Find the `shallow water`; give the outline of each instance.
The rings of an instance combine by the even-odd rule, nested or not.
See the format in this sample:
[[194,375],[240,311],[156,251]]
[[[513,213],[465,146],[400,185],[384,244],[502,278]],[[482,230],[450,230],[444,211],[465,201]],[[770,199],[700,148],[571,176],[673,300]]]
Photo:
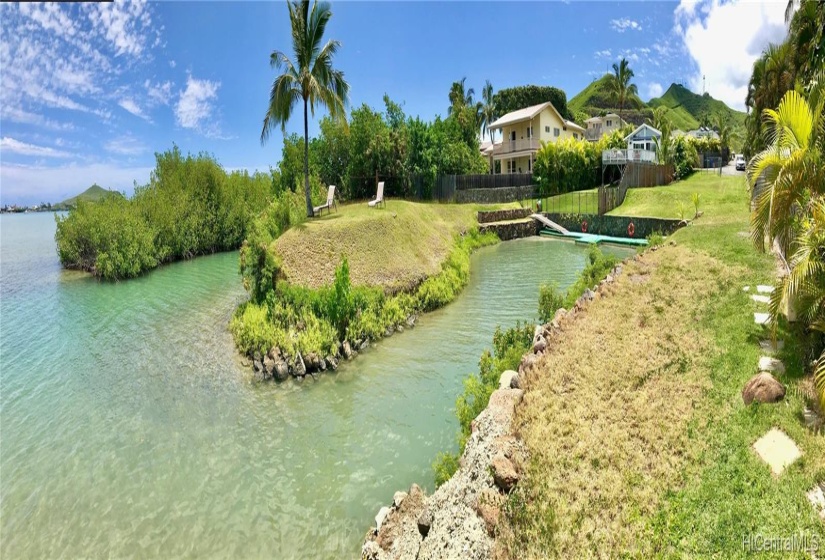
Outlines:
[[473,371],[496,326],[535,317],[539,283],[549,281],[568,286],[584,264],[585,250],[569,243],[537,238],[499,244],[473,254],[470,285],[452,305],[420,318],[417,327],[387,339],[317,382],[254,385],[237,358],[226,325],[235,306],[245,298],[237,273],[237,253],[225,253],[170,265],[127,283],[100,283],[81,273],[60,270],[55,251],[52,214],[0,216],[0,550],[2,558],[84,557],[315,558],[357,557],[362,537],[380,506],[389,503],[394,492],[416,482],[432,490],[431,462],[439,451],[454,448],[457,423],[452,409],[464,376]]

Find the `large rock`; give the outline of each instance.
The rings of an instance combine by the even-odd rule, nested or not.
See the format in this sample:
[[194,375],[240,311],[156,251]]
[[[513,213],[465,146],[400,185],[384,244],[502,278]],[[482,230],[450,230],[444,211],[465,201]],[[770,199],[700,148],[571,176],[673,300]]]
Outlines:
[[282,357],[281,352],[279,348],[275,346],[273,346],[270,350],[268,354],[269,357],[276,361]]
[[543,352],[547,347],[546,341],[543,337],[539,337],[534,343],[533,347],[533,351],[535,354],[539,354]]
[[400,491],[394,492],[393,503],[394,507],[399,508],[408,495],[406,492]]
[[333,371],[337,369],[338,365],[338,363],[334,356],[330,355],[328,355],[325,360],[328,368],[332,369]]
[[266,373],[263,365],[260,360],[254,360],[253,365],[253,378],[257,381],[264,381],[266,378]]
[[350,344],[349,341],[344,341],[342,345],[342,353],[344,357],[348,360],[352,358],[353,352],[352,354],[352,349]]
[[519,475],[515,467],[511,461],[503,455],[499,454],[493,460],[491,465],[493,473],[493,477],[496,485],[504,492],[509,492],[519,480]]
[[749,380],[745,385],[742,391],[742,397],[745,404],[748,405],[755,401],[762,403],[774,403],[783,399],[785,395],[786,391],[785,387],[768,372],[760,372]]
[[264,357],[263,362],[265,377],[269,378],[273,377],[276,364],[275,360],[268,355]]
[[304,376],[307,372],[305,364],[300,353],[298,353],[293,371],[293,376],[300,377]]
[[283,381],[287,379],[289,375],[289,368],[287,363],[282,360],[278,360],[275,364],[273,375],[274,378],[279,381]]
[[419,532],[423,538],[427,537],[431,527],[432,523],[432,514],[429,509],[425,509],[419,516],[417,519],[417,527]]
[[537,362],[539,358],[536,354],[529,353],[524,355],[521,362],[519,366],[518,373],[522,374],[529,371]]
[[[514,388],[518,388],[518,372],[511,370],[505,370],[501,375],[500,379],[499,388],[502,389]],[[515,387],[513,384],[515,378]]]
[[383,506],[379,511],[375,518],[376,526],[376,533],[380,531],[382,524],[384,523],[391,511],[390,507]]
[[475,510],[484,522],[488,534],[492,537],[494,536],[496,527],[498,523],[504,499],[495,489],[487,488],[480,493],[475,506]]

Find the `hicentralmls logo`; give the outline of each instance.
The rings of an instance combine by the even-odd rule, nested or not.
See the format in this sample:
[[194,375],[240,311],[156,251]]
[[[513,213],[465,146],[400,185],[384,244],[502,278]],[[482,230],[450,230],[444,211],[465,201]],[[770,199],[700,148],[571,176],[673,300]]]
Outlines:
[[748,552],[807,552],[814,553],[818,551],[820,546],[819,536],[801,533],[788,536],[771,536],[759,534],[748,534],[743,537],[743,549]]

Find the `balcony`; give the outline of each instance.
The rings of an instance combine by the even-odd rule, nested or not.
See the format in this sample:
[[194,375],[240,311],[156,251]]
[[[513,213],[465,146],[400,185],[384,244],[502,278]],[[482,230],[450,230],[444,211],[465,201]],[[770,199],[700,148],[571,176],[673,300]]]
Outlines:
[[603,134],[603,129],[600,127],[593,128],[588,128],[585,133],[586,140],[591,141],[596,141],[600,139]]
[[514,140],[505,140],[500,143],[495,145],[493,153],[494,157],[507,154],[525,151],[537,151],[540,147],[540,141],[536,138],[528,138],[530,139]]
[[603,150],[602,159],[602,164],[625,164],[629,162],[639,162],[658,163],[655,151],[636,149],[629,149],[625,150],[619,149]]

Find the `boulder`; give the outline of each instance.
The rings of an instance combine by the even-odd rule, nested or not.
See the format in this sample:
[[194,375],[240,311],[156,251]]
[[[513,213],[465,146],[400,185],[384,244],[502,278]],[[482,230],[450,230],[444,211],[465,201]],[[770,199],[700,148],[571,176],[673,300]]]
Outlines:
[[320,363],[321,359],[315,352],[311,352],[307,354],[304,360],[305,366],[308,372],[312,372],[316,371],[320,369]]
[[297,354],[296,362],[294,368],[293,374],[297,377],[301,377],[306,375],[307,371],[306,366],[300,353]]
[[422,538],[426,538],[430,530],[432,523],[432,514],[429,509],[425,509],[419,516],[417,519],[417,524],[418,530],[422,537]]
[[363,351],[369,347],[369,340],[367,340],[365,339],[358,347],[360,351]]
[[568,311],[563,308],[559,308],[555,313],[551,325],[557,328],[560,324],[560,322],[565,316]]
[[516,379],[516,384],[518,384],[518,372],[511,370],[505,370],[501,375],[500,379],[499,388],[501,389],[512,388],[513,380]]
[[281,358],[281,352],[279,348],[275,346],[273,346],[270,350],[268,354],[268,356],[272,359],[276,361]]
[[588,288],[589,289],[586,289],[582,295],[582,299],[583,297],[585,301],[591,301],[595,299],[596,295],[594,291]]
[[400,324],[396,326],[396,331],[399,333],[403,333],[404,331],[405,330],[403,325]]
[[262,360],[262,356],[260,352],[256,350],[253,354],[253,360],[261,362],[260,361]]
[[282,381],[286,380],[289,375],[289,368],[287,363],[283,360],[279,360],[275,363],[275,367],[273,372],[273,376],[277,381]]
[[379,532],[382,525],[386,520],[391,511],[390,507],[383,506],[379,511],[375,518],[376,526],[376,533]]
[[749,380],[745,385],[742,391],[742,397],[745,404],[748,405],[755,401],[762,403],[774,403],[783,399],[785,395],[786,391],[785,387],[768,372],[760,372]]
[[328,367],[333,370],[336,370],[338,366],[338,363],[334,356],[330,355],[328,355],[325,360]]
[[520,374],[524,373],[530,369],[535,365],[539,358],[536,354],[529,353],[524,355],[520,364],[518,371]]
[[385,331],[384,334],[385,337],[389,337],[393,335],[395,331],[393,326],[388,326]]
[[263,366],[262,362],[258,359],[253,360],[253,372],[257,374],[263,370]]
[[406,321],[407,327],[411,328],[414,327],[416,320],[416,316],[414,315],[409,316]]
[[533,348],[533,352],[536,354],[542,353],[547,347],[546,341],[543,337],[539,337],[537,341],[534,342]]
[[344,357],[348,360],[352,358],[352,349],[350,345],[349,341],[344,341],[342,345],[342,353]]
[[404,500],[405,499],[406,499],[408,495],[406,492],[400,491],[396,491],[393,498],[393,503],[394,507],[399,508]]
[[485,488],[479,495],[474,509],[484,522],[488,535],[494,536],[496,527],[499,519],[503,502],[503,496],[491,488]]
[[513,463],[503,455],[499,453],[493,460],[491,466],[493,473],[494,482],[504,493],[509,492],[519,480],[519,476]]
[[273,359],[268,355],[264,357],[262,364],[264,368],[265,376],[269,378],[273,376],[276,363],[274,359]]

